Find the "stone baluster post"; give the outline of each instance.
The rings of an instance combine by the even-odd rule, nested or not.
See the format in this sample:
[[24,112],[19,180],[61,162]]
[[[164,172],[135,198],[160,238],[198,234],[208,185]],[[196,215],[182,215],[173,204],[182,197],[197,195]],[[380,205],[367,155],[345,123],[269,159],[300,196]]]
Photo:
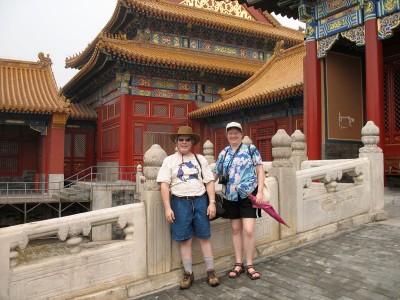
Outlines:
[[210,142],[212,141],[208,140],[204,143],[203,148],[203,153],[209,165],[213,163],[215,163],[214,152],[214,145]]
[[88,236],[92,228],[90,223],[86,221],[82,221],[80,222],[71,223],[67,224],[63,224],[59,229],[57,233],[58,238],[62,241],[64,241],[69,248],[70,249],[70,253],[75,254],[81,252],[81,244],[83,240],[82,235]]
[[140,199],[140,195],[142,190],[142,188],[144,181],[144,177],[142,172],[143,168],[141,164],[139,164],[137,165],[136,180],[136,190],[134,198],[135,200]]
[[[382,211],[384,204],[384,169],[383,156],[382,149],[377,146],[379,142],[379,135],[380,131],[373,121],[368,121],[361,131],[362,136],[362,140],[364,147],[360,148],[359,153],[359,157],[367,157],[370,161],[370,191],[371,199],[370,212],[377,212]],[[384,212],[380,218],[377,214],[377,218],[387,219],[387,214],[386,216]]]
[[248,145],[252,144],[252,141],[249,136],[244,136],[242,140],[242,142],[244,145]]
[[296,170],[300,170],[301,168],[301,163],[309,158],[307,158],[306,149],[305,136],[300,130],[296,130],[292,135],[291,137],[293,141],[292,146],[292,154],[290,159],[293,163]]
[[277,178],[278,182],[279,200],[279,207],[275,208],[290,227],[290,229],[283,225],[280,226],[280,232],[281,238],[287,237],[296,234],[297,228],[297,209],[296,186],[296,169],[290,160],[292,152],[292,138],[283,129],[279,129],[275,135],[273,136],[271,141],[272,145],[272,152],[273,160],[271,169],[269,172],[269,176],[273,176]]
[[15,267],[18,263],[19,252],[17,249],[18,247],[21,251],[25,249],[29,242],[29,240],[28,236],[24,233],[21,233],[17,235],[12,237],[10,243],[10,268]]
[[[94,184],[92,187],[92,210],[96,210],[101,209],[108,208],[112,207],[112,190],[107,188],[107,186],[100,185]],[[112,239],[112,224],[104,224],[106,225],[97,226],[93,228],[92,233],[92,241],[104,241]]]
[[161,198],[160,185],[156,180],[158,173],[163,161],[167,154],[159,145],[155,144],[144,154],[144,172],[145,180],[141,195],[141,199],[145,204],[146,208],[147,228],[147,261],[148,275],[153,275],[165,273],[171,271],[171,246],[172,248],[170,228],[168,223],[165,218],[164,206]]

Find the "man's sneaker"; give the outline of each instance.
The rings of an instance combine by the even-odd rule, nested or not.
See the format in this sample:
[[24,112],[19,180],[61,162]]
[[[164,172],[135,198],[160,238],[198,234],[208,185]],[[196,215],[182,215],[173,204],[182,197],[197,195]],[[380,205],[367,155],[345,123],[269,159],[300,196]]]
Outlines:
[[194,276],[193,272],[191,273],[184,271],[184,276],[181,282],[180,283],[180,288],[181,290],[190,288],[194,280]]
[[215,287],[219,285],[220,283],[220,282],[218,278],[218,276],[217,278],[214,270],[208,270],[207,273],[207,282],[210,286]]

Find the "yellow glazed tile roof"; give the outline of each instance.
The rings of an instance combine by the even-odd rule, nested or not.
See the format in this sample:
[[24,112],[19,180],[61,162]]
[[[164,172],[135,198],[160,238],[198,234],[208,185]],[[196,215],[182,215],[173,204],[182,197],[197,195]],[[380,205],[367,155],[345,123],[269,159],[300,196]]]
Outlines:
[[118,39],[103,37],[99,41],[93,54],[88,62],[63,88],[65,91],[80,79],[85,77],[89,73],[96,69],[100,68],[107,63],[107,55],[110,54],[128,62],[137,62],[142,64],[162,66],[169,68],[183,69],[212,72],[223,75],[233,75],[249,77],[262,67],[265,62],[261,61],[245,59],[203,52],[189,49],[170,47],[138,41]]
[[0,59],[0,112],[7,112],[34,113],[46,114],[55,113],[69,113],[69,103],[59,94],[51,67],[52,62],[50,58],[39,52],[39,61],[35,62],[23,61],[18,60]]
[[289,97],[303,94],[303,60],[306,53],[305,45],[299,45],[283,51],[279,44],[275,50],[274,54],[266,64],[256,73],[250,78],[238,86],[228,91],[221,94],[221,99],[208,106],[196,110],[188,114],[189,119],[201,118],[228,113],[246,108],[255,107]]
[[251,76],[263,65],[264,61],[252,60],[220,55],[182,48],[167,47],[162,45],[144,43],[137,41],[121,40],[105,39],[97,46],[102,50],[129,61],[150,64],[172,68],[179,68],[195,70],[205,70],[223,74],[230,74]]
[[299,31],[284,27],[274,22],[270,24],[264,22],[249,20],[212,11],[174,3],[164,0],[119,0],[111,18],[96,38],[80,53],[66,59],[66,67],[75,68],[81,68],[86,62],[88,56],[92,54],[99,40],[106,34],[116,34],[120,31],[119,24],[124,22],[129,16],[129,8],[142,12],[145,15],[188,24],[196,25],[228,32],[235,34],[242,34],[257,37],[268,38],[276,40],[282,40],[293,43],[300,43],[304,40],[305,35]]
[[194,8],[189,6],[172,3],[167,0],[126,0],[118,2],[124,2],[129,6],[143,12],[153,16],[179,22],[190,22],[205,27],[214,28],[234,33],[239,33],[263,37],[273,37],[286,40],[297,40],[301,42],[305,36],[301,32],[283,27],[284,26],[274,27],[273,25],[262,22],[249,20],[237,17],[202,9]]
[[87,104],[83,103],[71,103],[70,110],[69,119],[82,120],[92,120],[92,121],[97,119],[97,114],[91,106]]

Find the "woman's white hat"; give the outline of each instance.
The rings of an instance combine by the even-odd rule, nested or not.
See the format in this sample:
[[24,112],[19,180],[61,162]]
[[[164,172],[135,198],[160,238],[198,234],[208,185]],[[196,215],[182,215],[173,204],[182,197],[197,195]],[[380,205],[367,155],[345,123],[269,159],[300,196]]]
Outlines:
[[242,132],[242,127],[240,123],[235,122],[231,122],[227,124],[226,129],[226,133],[229,129],[233,128],[236,128]]

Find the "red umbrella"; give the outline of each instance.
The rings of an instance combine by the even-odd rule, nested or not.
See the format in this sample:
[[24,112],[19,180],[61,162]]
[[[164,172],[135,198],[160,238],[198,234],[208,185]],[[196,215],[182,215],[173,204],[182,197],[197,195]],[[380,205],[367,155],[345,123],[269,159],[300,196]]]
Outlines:
[[[288,226],[286,227],[290,228],[283,219],[275,210],[272,205],[269,204],[265,202],[260,203],[262,204],[257,204],[256,201],[256,196],[250,194],[246,196],[253,202],[253,208],[258,208],[262,209],[272,217],[276,220],[282,224]],[[239,189],[246,194],[242,189]]]

